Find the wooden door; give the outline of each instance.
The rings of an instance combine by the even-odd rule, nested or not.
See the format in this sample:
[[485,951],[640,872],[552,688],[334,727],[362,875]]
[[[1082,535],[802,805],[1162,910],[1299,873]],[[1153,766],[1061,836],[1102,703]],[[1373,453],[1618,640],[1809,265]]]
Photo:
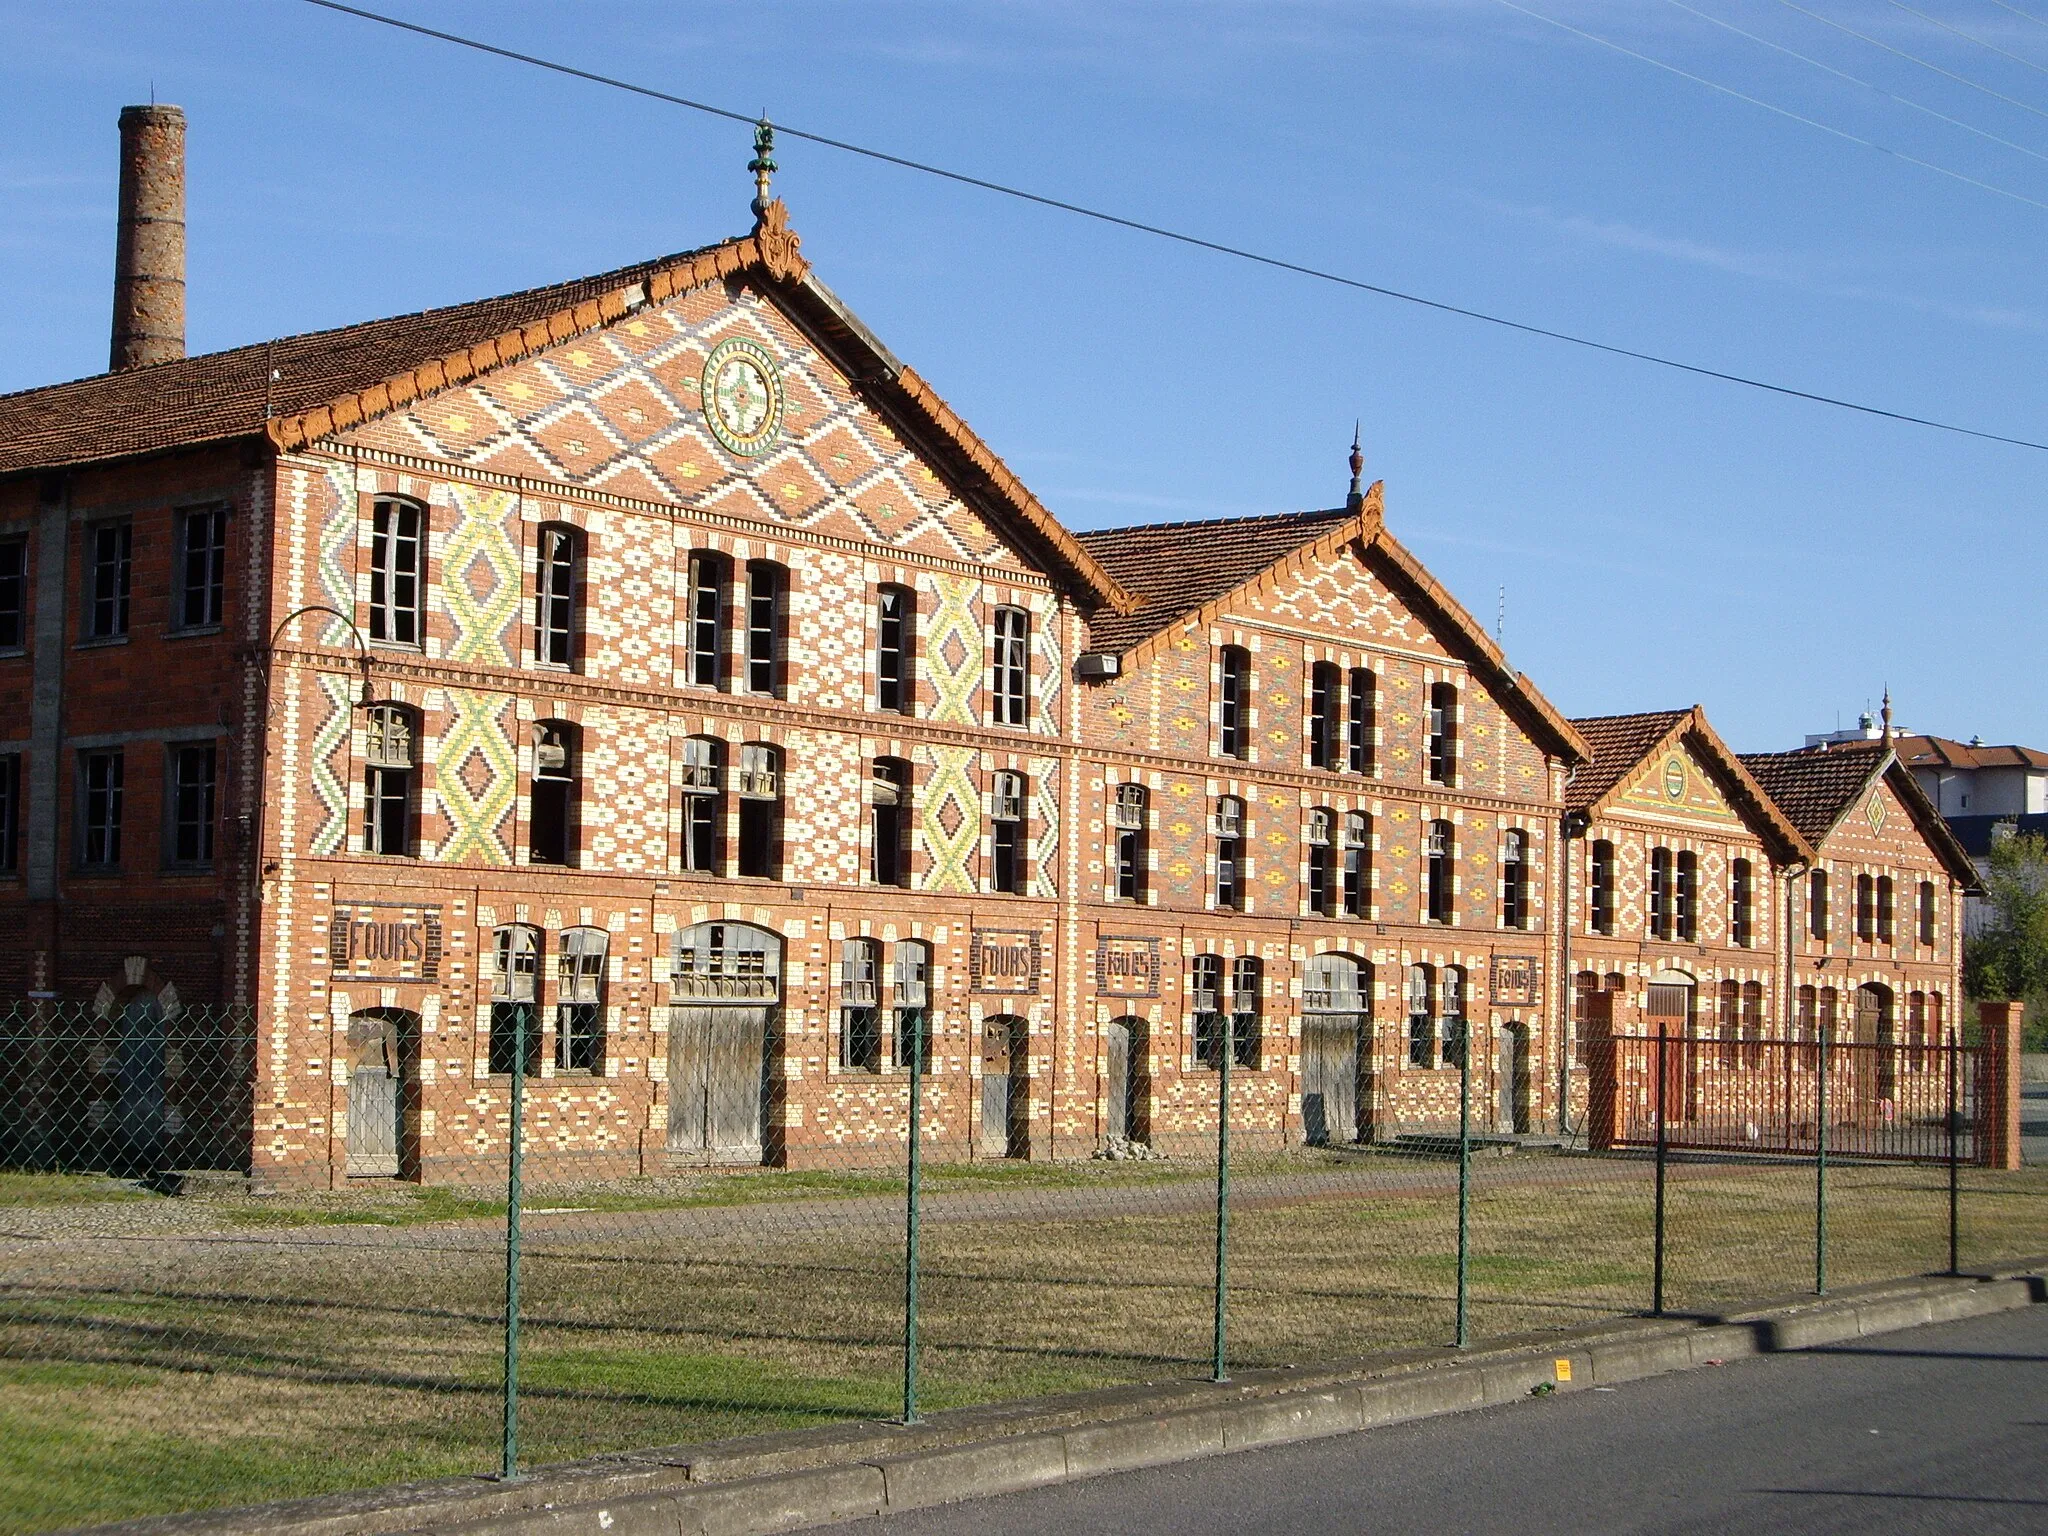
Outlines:
[[1361,1020],[1357,1013],[1304,1014],[1302,1044],[1302,1109],[1305,1139],[1312,1145],[1353,1143],[1359,1136],[1358,1108]]
[[346,1172],[349,1177],[396,1177],[399,1172],[399,1135],[401,1104],[401,1068],[394,1025],[386,1019],[365,1020],[349,1032],[355,1037],[355,1057],[349,1081],[346,1150]]
[[[1660,1054],[1663,1068],[1662,1103],[1667,1120],[1674,1123],[1692,1119],[1691,1062],[1697,1044],[1690,1039],[1694,989],[1686,984],[1651,983],[1646,989],[1645,1020],[1652,1074],[1656,1072]],[[1656,1038],[1661,1034],[1664,1038],[1661,1047]],[[1652,1112],[1658,1107],[1653,1099]]]
[[668,1147],[671,1152],[709,1156],[719,1161],[758,1161],[764,1153],[763,1127],[771,1008],[764,1006],[722,1005],[673,1009],[670,1037],[670,1106]]
[[1028,1139],[1028,1072],[1023,1020],[1007,1017],[988,1018],[983,1025],[982,1050],[981,1123],[978,1150],[982,1156],[1009,1157],[1023,1156]]
[[1132,1093],[1131,1072],[1133,1048],[1132,1029],[1126,1020],[1115,1020],[1106,1029],[1104,1077],[1108,1103],[1107,1136],[1111,1141],[1126,1141],[1132,1136]]
[[1498,1130],[1505,1134],[1520,1134],[1528,1129],[1527,1101],[1529,1088],[1527,1034],[1524,1028],[1511,1023],[1502,1030],[1498,1052]]

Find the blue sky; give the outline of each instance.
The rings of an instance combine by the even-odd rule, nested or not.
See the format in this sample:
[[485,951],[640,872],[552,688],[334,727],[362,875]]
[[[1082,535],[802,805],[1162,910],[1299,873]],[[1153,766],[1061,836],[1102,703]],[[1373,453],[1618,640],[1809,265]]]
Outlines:
[[[1519,4],[1896,152],[1852,144],[1590,43],[1491,0],[1183,0],[1170,4],[795,0],[772,6],[387,0],[405,17],[1375,282],[1731,371],[2037,440],[2047,438],[2048,0],[1852,0],[1798,0],[1799,6],[1972,83],[1966,85],[1770,0],[1523,0]],[[1853,718],[1889,682],[1905,726],[2048,746],[2042,581],[2048,455],[1872,420],[1587,353],[1115,230],[785,139],[777,185],[819,271],[1076,528],[1332,505],[1356,417],[1394,529],[1489,626],[1504,585],[1510,658],[1575,715],[1701,703],[1740,750],[1779,748]],[[718,239],[747,225],[746,128],[393,33],[290,0],[0,4],[0,391],[86,374],[105,367],[118,107],[156,95],[190,113],[190,345],[196,351],[507,291]],[[2010,149],[1710,24],[1700,11],[2019,146]]]

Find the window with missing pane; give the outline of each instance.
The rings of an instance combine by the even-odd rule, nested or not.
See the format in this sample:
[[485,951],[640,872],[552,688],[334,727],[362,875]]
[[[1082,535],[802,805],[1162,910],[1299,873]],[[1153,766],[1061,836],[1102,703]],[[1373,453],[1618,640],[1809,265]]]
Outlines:
[[1371,877],[1370,867],[1371,829],[1370,817],[1364,812],[1355,811],[1345,814],[1343,831],[1342,902],[1344,915],[1357,919],[1369,914]]
[[691,685],[723,689],[725,681],[724,656],[725,596],[730,577],[730,566],[722,556],[706,551],[696,551],[689,558],[689,602],[686,674]]
[[228,522],[228,510],[224,505],[185,510],[179,517],[177,591],[175,595],[175,626],[186,630],[219,626],[223,619]]
[[493,1075],[510,1075],[517,1065],[528,1074],[537,1073],[540,1063],[541,1030],[534,1012],[538,997],[539,931],[524,925],[499,927],[493,934],[490,1023],[486,1044],[487,1071]]
[[740,749],[736,789],[739,801],[737,872],[741,877],[774,879],[779,875],[781,862],[781,760],[777,749],[762,743],[746,743]]
[[870,878],[879,885],[900,887],[908,884],[911,777],[909,763],[896,758],[878,758],[871,764],[869,794],[870,816]]
[[1306,725],[1306,743],[1309,766],[1321,769],[1331,769],[1338,766],[1338,748],[1342,693],[1340,669],[1331,663],[1319,662],[1311,670],[1310,696]]
[[575,862],[580,731],[573,723],[556,720],[536,721],[533,766],[530,790],[529,863],[567,867]]
[[881,958],[880,943],[871,939],[847,939],[841,951],[841,980],[840,1067],[850,1070],[877,1072],[882,1066],[880,972]]
[[749,561],[746,570],[746,686],[749,693],[780,698],[784,691],[783,625],[787,599],[788,575],[784,567],[766,560]]
[[1147,795],[1143,786],[1128,782],[1115,787],[1112,805],[1112,865],[1117,899],[1141,903],[1145,901],[1148,869],[1147,830]]
[[1024,774],[1002,770],[994,776],[991,797],[992,829],[990,887],[995,893],[1022,894],[1025,888],[1027,783]]
[[1029,646],[1030,618],[1025,609],[1001,606],[995,610],[991,685],[992,724],[1022,728],[1028,721],[1029,695]]
[[876,707],[883,712],[911,714],[914,700],[915,596],[907,587],[890,585],[879,588],[877,602]]
[[381,705],[369,710],[365,728],[364,852],[389,856],[409,856],[413,851],[415,798],[414,777],[417,766],[417,723],[414,714],[400,705]]
[[27,637],[27,556],[28,542],[25,537],[0,538],[0,652],[25,648]]
[[1349,701],[1347,747],[1347,764],[1351,772],[1368,775],[1377,772],[1377,715],[1378,699],[1377,680],[1373,671],[1357,667],[1349,673]]
[[1307,904],[1312,915],[1333,916],[1335,908],[1334,870],[1335,856],[1335,822],[1332,813],[1324,808],[1311,811],[1307,826]]
[[214,857],[216,806],[216,746],[213,742],[174,744],[167,748],[169,788],[169,863],[189,868],[210,867]]
[[1247,650],[1237,646],[1223,646],[1219,654],[1219,755],[1242,760],[1249,756],[1250,740],[1251,657]]
[[129,632],[132,571],[132,524],[125,520],[94,525],[87,530],[87,578],[86,637],[101,640],[125,635]]
[[402,645],[421,645],[425,542],[425,512],[416,502],[382,497],[373,503],[370,572],[370,639]]
[[603,995],[609,939],[607,930],[593,927],[575,927],[562,932],[557,983],[555,1061],[557,1071],[602,1072],[604,1040]]
[[536,550],[535,660],[541,665],[566,668],[574,666],[581,551],[579,530],[567,525],[549,524],[541,527]]
[[1244,896],[1244,855],[1246,832],[1246,805],[1242,798],[1224,795],[1217,802],[1214,823],[1215,847],[1215,905],[1220,910],[1241,910]]
[[681,774],[682,822],[681,864],[685,872],[714,875],[721,873],[725,814],[724,779],[724,743],[712,737],[689,737],[683,741]]

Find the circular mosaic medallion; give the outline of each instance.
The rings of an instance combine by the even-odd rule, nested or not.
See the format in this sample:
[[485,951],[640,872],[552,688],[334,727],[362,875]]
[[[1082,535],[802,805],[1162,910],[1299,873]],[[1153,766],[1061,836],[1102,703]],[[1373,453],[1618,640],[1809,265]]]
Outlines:
[[1669,800],[1678,801],[1683,799],[1686,788],[1686,772],[1683,762],[1674,756],[1666,762],[1664,773],[1664,792]]
[[774,445],[783,415],[783,394],[778,368],[766,349],[750,339],[734,338],[720,343],[707,357],[703,371],[701,396],[706,420],[717,440],[732,453],[744,456],[758,455]]

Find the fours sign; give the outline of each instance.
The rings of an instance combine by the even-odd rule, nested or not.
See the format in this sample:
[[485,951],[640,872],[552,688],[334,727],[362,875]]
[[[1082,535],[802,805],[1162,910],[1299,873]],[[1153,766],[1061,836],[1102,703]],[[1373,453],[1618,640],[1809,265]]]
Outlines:
[[1097,989],[1102,995],[1128,997],[1155,997],[1159,996],[1161,967],[1158,938],[1152,937],[1101,935],[1096,953]]
[[355,904],[337,909],[330,925],[329,954],[332,975],[338,979],[376,981],[437,981],[442,947],[442,930],[438,908],[371,904]]
[[1036,930],[994,930],[974,929],[970,954],[971,987],[975,992],[1020,995],[1036,994],[1040,986],[1041,967],[1040,936]]
[[1495,1006],[1512,1007],[1536,1007],[1540,1000],[1540,966],[1537,956],[1496,955],[1492,958],[1491,988],[1492,1002]]

